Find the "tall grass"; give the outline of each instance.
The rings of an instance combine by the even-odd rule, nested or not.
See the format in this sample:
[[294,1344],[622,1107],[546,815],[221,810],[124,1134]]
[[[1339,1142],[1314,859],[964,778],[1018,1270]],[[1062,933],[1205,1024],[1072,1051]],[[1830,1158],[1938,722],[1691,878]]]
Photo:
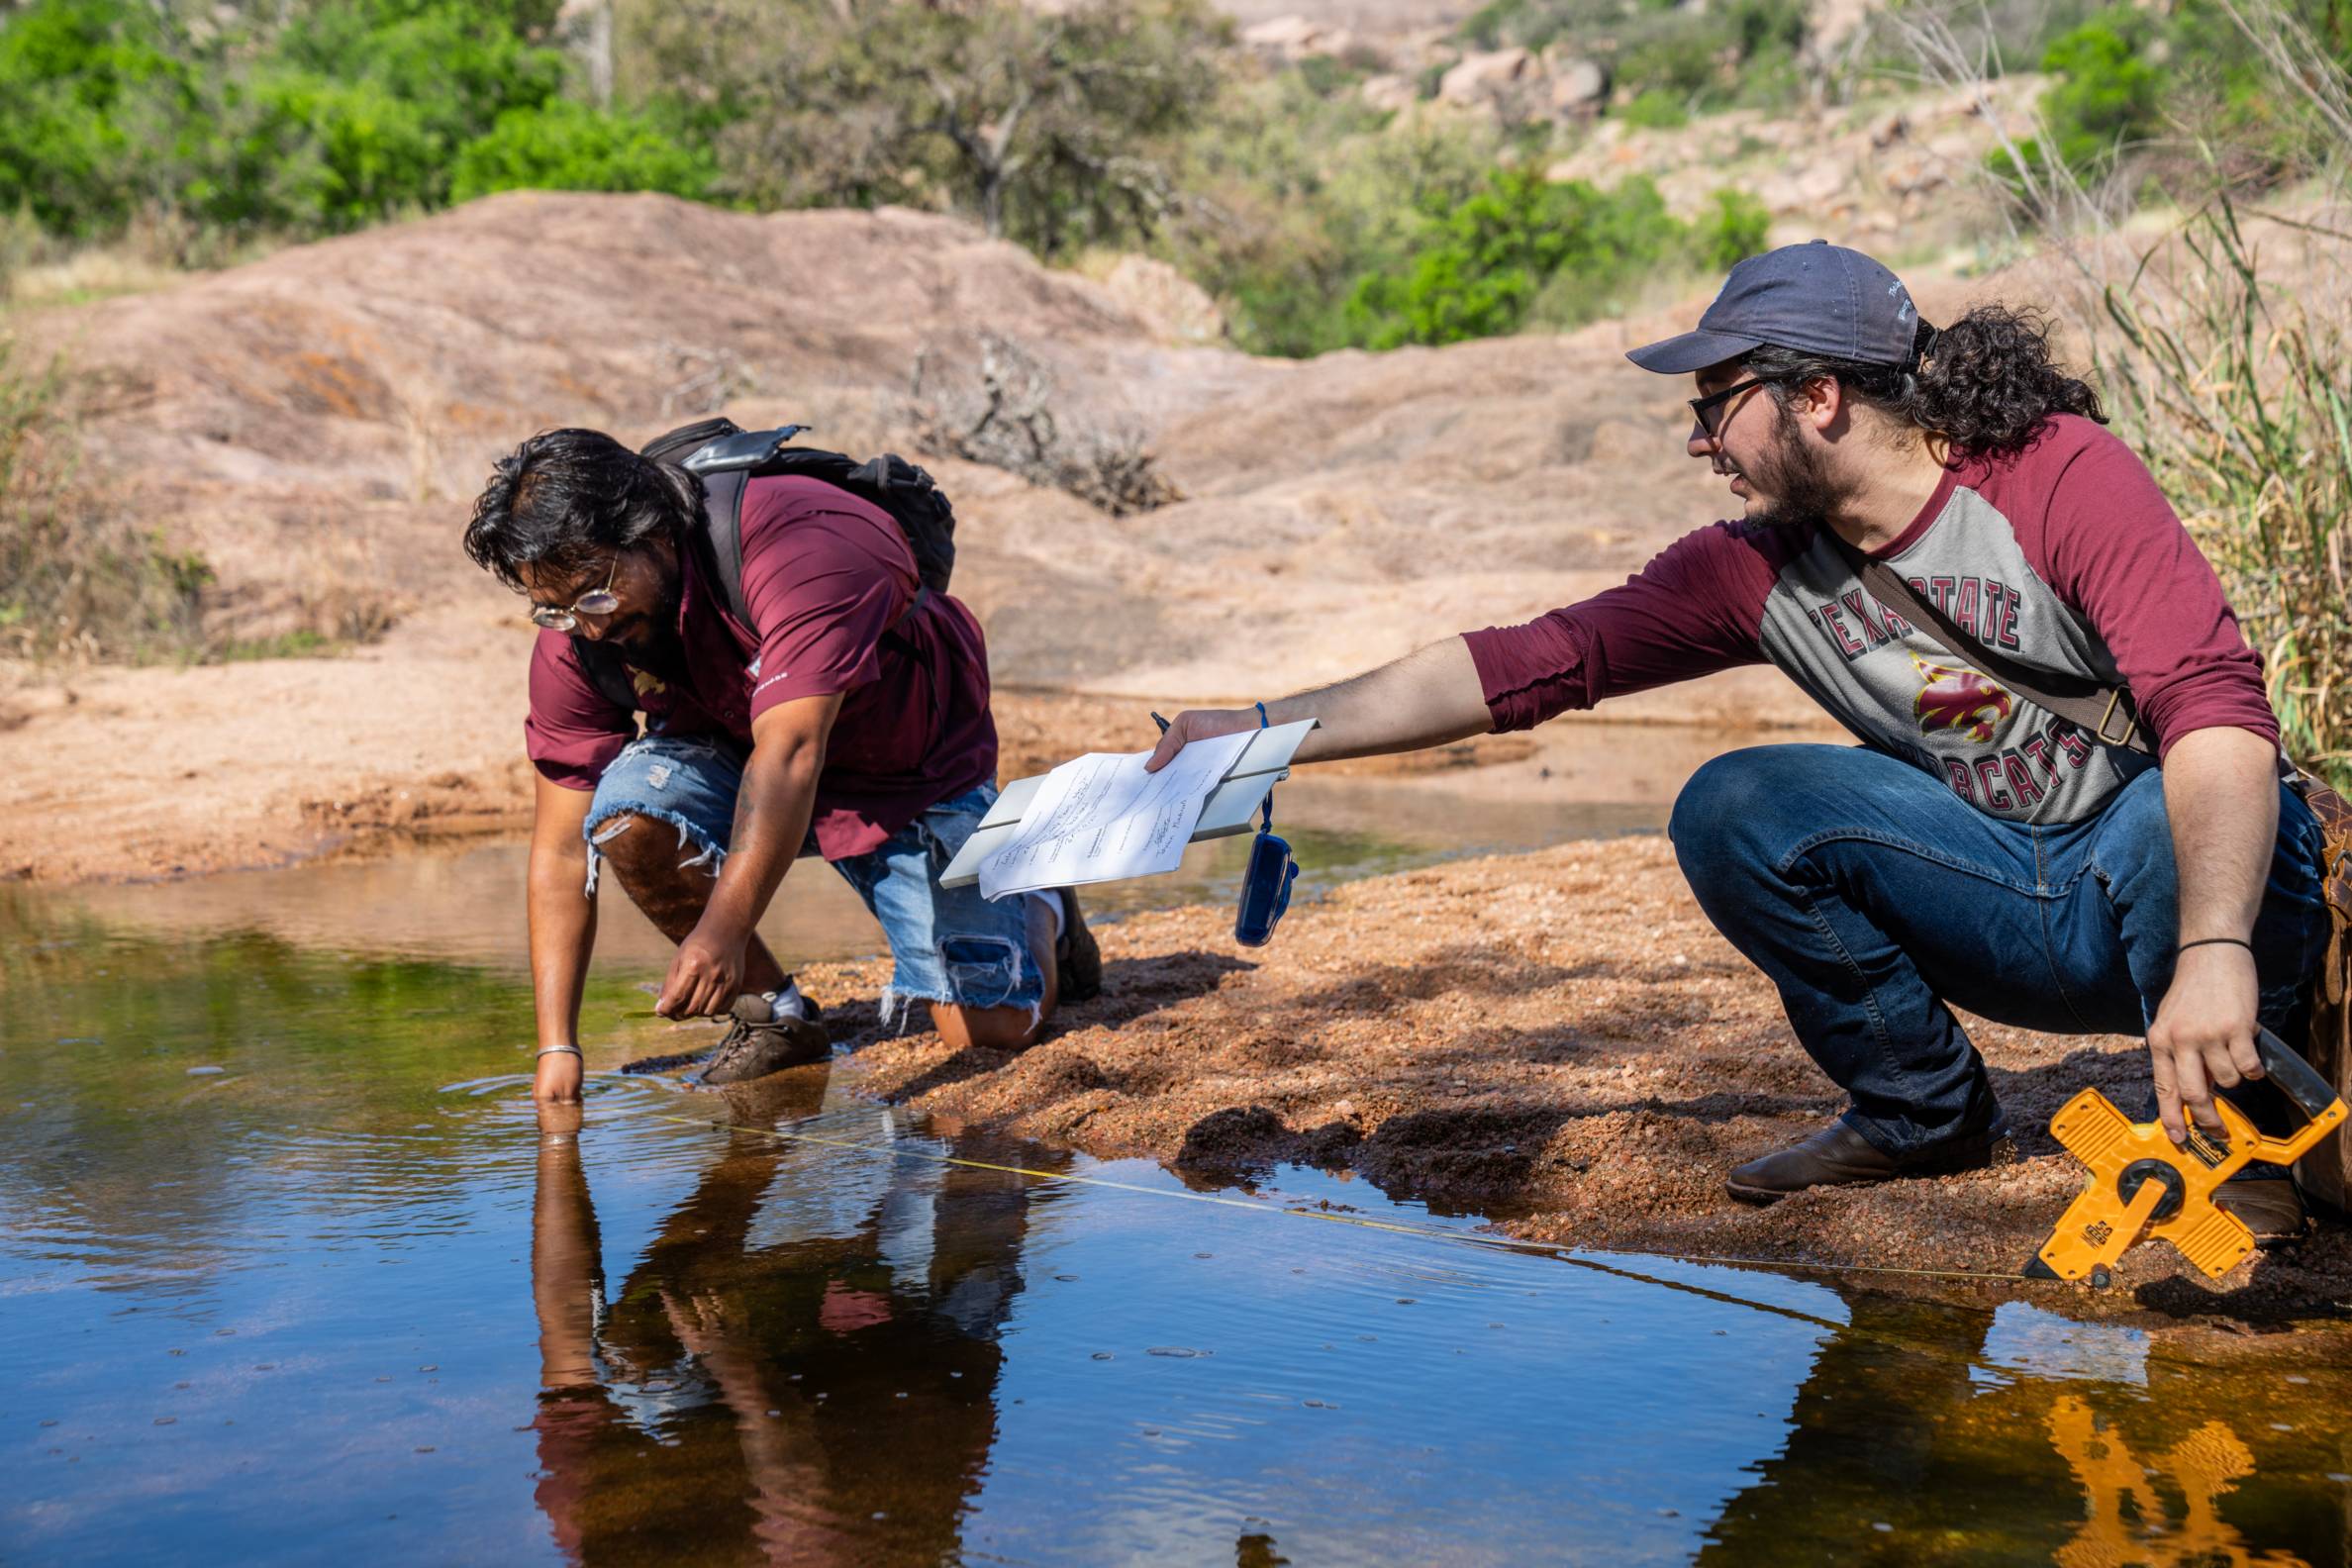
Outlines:
[[2223,193],[2195,214],[2124,281],[2101,289],[2101,303],[2113,335],[2094,342],[2100,377],[2123,425],[2221,576],[2248,637],[2264,654],[2271,699],[2290,751],[2342,788],[2352,784],[2352,611],[2347,602],[2347,534],[2352,528],[2352,353],[2341,282],[2352,259],[2352,238],[2312,224],[2294,224],[2267,273],[2236,205]]
[[0,338],[0,654],[41,659],[147,659],[195,656],[203,650],[201,596],[212,575],[200,558],[173,552],[130,511],[107,507],[101,488],[83,483],[63,375],[53,364],[28,369],[7,338]]

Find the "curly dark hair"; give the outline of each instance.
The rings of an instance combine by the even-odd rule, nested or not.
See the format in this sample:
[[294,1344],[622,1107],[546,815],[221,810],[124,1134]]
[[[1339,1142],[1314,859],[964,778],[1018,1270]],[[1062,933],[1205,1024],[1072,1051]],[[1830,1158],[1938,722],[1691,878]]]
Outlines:
[[511,588],[523,589],[520,571],[524,566],[542,566],[577,573],[605,556],[662,535],[674,539],[698,514],[704,498],[701,480],[682,469],[644,457],[602,432],[561,428],[537,434],[495,464],[495,470],[475,504],[462,540],[469,556]]
[[1751,375],[1770,380],[1769,393],[1785,408],[1795,386],[1810,378],[1835,377],[1846,395],[1901,422],[1944,436],[1958,456],[2005,455],[2023,449],[2052,415],[2074,413],[2105,424],[2107,418],[2097,391],[2086,382],[2067,375],[2052,361],[2049,321],[2040,311],[1982,304],[1940,331],[1920,321],[1914,339],[1914,365],[1907,366],[1855,362],[1767,344],[1751,351],[1741,360]]

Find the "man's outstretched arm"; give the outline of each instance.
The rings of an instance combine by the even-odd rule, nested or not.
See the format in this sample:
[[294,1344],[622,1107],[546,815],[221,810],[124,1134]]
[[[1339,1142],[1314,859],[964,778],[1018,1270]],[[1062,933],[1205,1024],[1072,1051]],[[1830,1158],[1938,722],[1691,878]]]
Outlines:
[[[577,1045],[578,1016],[596,931],[596,903],[584,892],[589,854],[582,832],[594,797],[591,792],[554,784],[542,775],[536,779],[535,815],[527,877],[529,940],[539,1046]],[[535,1076],[535,1097],[543,1102],[577,1101],[584,1073],[580,1056],[569,1053],[539,1056]]]
[[[1387,664],[1331,685],[1265,702],[1267,720],[1274,726],[1312,717],[1321,721],[1296,753],[1295,761],[1310,762],[1421,749],[1488,733],[1493,725],[1479,674],[1464,638],[1454,636]],[[1260,727],[1255,706],[1241,709],[1188,710],[1175,717],[1146,766],[1156,772],[1188,742]]]

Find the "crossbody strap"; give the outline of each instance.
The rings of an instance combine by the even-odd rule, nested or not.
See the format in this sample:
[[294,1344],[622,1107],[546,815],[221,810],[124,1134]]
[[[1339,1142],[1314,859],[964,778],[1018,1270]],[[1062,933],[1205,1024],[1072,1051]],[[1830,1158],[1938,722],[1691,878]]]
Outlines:
[[2033,703],[2085,730],[2102,742],[2147,754],[2155,750],[2138,723],[2136,706],[2124,688],[2026,667],[1966,632],[1911,585],[1891,563],[1866,556],[1824,524],[1820,530],[1855,571],[1878,604],[1895,610],[1947,651]]

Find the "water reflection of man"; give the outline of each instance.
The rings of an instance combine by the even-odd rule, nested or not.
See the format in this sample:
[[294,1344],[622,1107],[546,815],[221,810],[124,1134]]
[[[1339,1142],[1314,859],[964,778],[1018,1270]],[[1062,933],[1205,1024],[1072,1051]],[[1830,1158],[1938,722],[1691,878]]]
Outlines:
[[[1741,261],[1694,331],[1632,351],[1635,364],[1692,382],[1688,452],[1727,482],[1734,515],[1684,536],[1623,585],[1521,626],[1471,632],[1331,687],[1264,704],[1273,723],[1320,717],[1300,761],[1399,751],[1536,724],[1563,711],[1742,665],[1774,663],[1864,743],[1754,746],[1714,759],[1681,792],[1670,827],[1679,861],[1709,919],[1775,983],[1798,1040],[1850,1100],[1842,1116],[1811,1136],[1730,1170],[1730,1195],[1763,1204],[1807,1188],[1982,1169],[2005,1156],[2008,1128],[1987,1068],[1950,1008],[2055,1033],[2144,1032],[2163,1126],[2180,1142],[2186,1113],[2217,1129],[2210,1092],[2261,1077],[2254,1025],[2299,1037],[2303,990],[2329,938],[2313,812],[2279,776],[2279,728],[2261,674],[2213,572],[2137,456],[2107,431],[2095,389],[2065,373],[2031,313],[1983,304],[1939,331],[1920,321],[1901,280],[1870,256],[1815,242]],[[1987,659],[2056,694],[2114,685],[2138,706],[2097,733],[1980,672]],[[2291,1182],[2238,1179],[2216,1199],[2265,1238],[2295,1235],[2304,1219]],[[1256,708],[1185,712],[1159,743],[1155,767],[1188,742],[1259,725]],[[2271,1085],[2249,1084],[2237,1104],[2268,1130],[2293,1127],[2297,1114]],[[1922,629],[1940,616],[1971,653],[1964,660]]]
[[[533,1288],[541,1347],[538,1501],[571,1561],[742,1557],[795,1562],[934,1562],[953,1556],[967,1501],[978,1488],[995,1428],[994,1393],[1003,1357],[995,1338],[1017,1296],[1031,1183],[1021,1176],[900,1159],[847,1225],[763,1242],[753,1226],[824,1215],[840,1178],[826,1162],[873,1160],[739,1134],[728,1144],[608,1303],[602,1288],[598,1227],[579,1145],[577,1107],[543,1107],[534,1226]],[[818,1110],[824,1075],[801,1071],[730,1093],[737,1120],[765,1127]],[[828,1188],[778,1202],[771,1190],[790,1183],[797,1167],[822,1173]]]

